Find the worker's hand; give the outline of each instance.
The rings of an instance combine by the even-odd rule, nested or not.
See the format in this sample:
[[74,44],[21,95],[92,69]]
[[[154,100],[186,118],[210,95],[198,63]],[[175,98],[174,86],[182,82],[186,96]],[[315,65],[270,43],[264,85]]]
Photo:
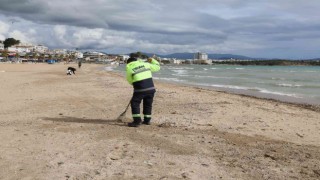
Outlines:
[[150,64],[152,62],[152,58],[148,58],[147,62],[148,61]]

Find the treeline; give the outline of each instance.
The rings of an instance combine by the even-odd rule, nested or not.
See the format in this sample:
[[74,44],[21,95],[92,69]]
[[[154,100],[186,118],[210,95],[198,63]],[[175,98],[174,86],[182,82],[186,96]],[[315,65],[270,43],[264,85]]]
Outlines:
[[314,61],[308,60],[261,60],[243,61],[229,61],[225,60],[227,61],[213,61],[214,64],[218,64],[237,65],[252,65],[271,66],[297,66],[301,65],[302,66],[320,66],[320,61],[318,60],[319,61],[312,60]]
[[4,48],[7,48],[20,43],[20,40],[17,40],[13,38],[8,38],[3,41],[0,40],[0,43],[3,43],[4,44]]

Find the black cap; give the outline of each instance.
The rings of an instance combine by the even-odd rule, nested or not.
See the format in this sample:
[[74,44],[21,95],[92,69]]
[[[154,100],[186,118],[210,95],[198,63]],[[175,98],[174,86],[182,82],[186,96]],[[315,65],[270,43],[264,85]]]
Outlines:
[[129,63],[137,60],[137,58],[131,57],[127,60],[127,64],[129,64]]
[[139,56],[139,55],[135,53],[131,53],[130,56],[130,58],[138,58]]

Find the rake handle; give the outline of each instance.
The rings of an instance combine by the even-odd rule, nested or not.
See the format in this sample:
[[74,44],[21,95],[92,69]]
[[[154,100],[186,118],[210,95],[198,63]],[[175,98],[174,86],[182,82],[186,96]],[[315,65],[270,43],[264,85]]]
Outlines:
[[131,100],[130,100],[127,106],[126,107],[126,108],[123,113],[120,114],[120,116],[123,116],[125,114],[129,107],[131,103]]

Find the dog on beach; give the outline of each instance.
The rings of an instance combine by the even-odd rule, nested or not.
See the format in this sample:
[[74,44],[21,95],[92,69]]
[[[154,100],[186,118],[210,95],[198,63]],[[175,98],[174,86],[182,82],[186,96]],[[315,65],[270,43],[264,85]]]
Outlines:
[[67,75],[71,75],[74,74],[75,76],[75,73],[76,69],[72,67],[68,67],[67,71]]

